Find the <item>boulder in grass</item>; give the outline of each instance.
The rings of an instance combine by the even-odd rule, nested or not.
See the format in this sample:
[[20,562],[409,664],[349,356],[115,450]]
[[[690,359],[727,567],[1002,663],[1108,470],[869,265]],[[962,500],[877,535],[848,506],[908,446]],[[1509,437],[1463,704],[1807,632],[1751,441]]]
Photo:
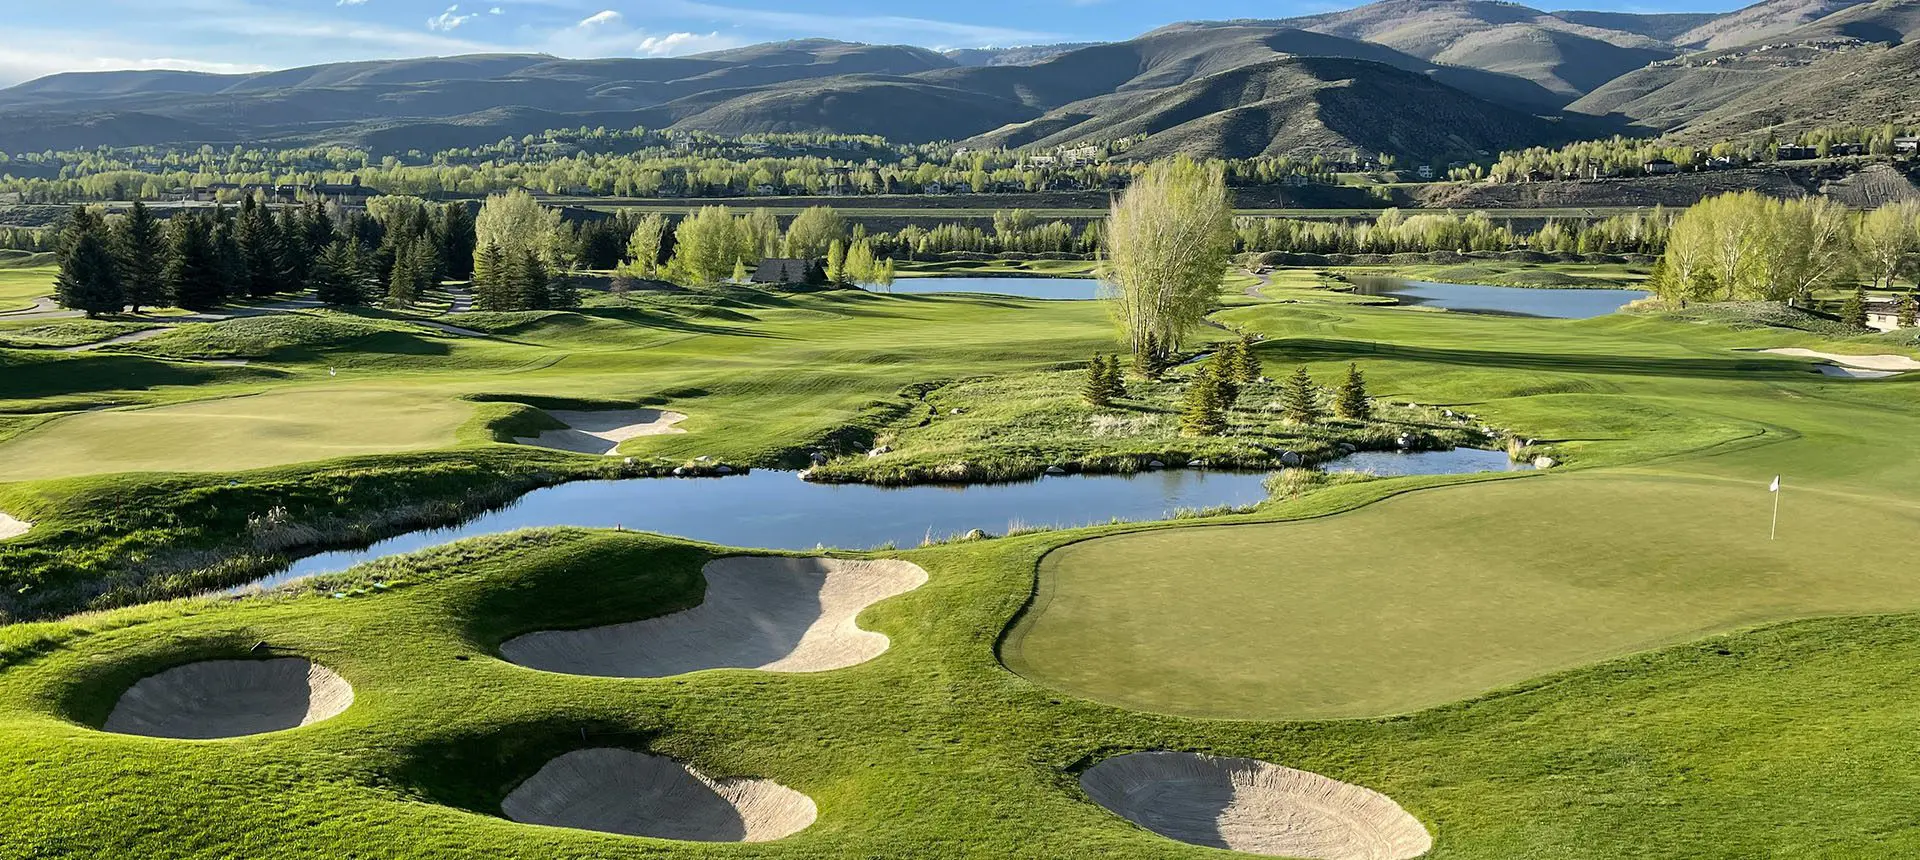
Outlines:
[[1304,458],[1296,452],[1290,451],[1285,451],[1280,455],[1280,460],[1283,465],[1290,467],[1298,467],[1304,464]]
[[1547,456],[1538,456],[1533,461],[1533,466],[1537,469],[1544,470],[1551,469],[1559,465],[1558,461],[1551,457]]
[[1058,476],[1067,474],[1067,470],[1058,465],[1051,465],[1045,468],[1045,474],[1052,476]]

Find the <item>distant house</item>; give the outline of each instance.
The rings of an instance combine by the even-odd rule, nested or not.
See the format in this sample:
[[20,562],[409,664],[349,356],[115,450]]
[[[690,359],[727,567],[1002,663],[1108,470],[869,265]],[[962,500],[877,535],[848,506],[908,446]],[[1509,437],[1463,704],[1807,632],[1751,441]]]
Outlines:
[[1863,156],[1869,154],[1865,144],[1855,143],[1832,144],[1829,151],[1832,156],[1838,157]]
[[1796,146],[1780,146],[1777,151],[1777,159],[1784,161],[1811,160],[1818,157],[1818,151],[1814,147]]
[[1435,178],[1435,168],[1431,165],[1419,165],[1416,170],[1416,176],[1422,180],[1431,180]]
[[1920,137],[1902,137],[1894,139],[1893,144],[1895,152],[1910,153],[1920,152]]
[[1867,324],[1869,328],[1883,332],[1892,332],[1900,329],[1899,318],[1902,300],[1870,300],[1866,307]]
[[812,283],[816,266],[813,260],[791,258],[768,258],[762,260],[750,276],[749,282],[759,284],[801,284]]
[[1646,163],[1645,170],[1650,175],[1669,175],[1678,173],[1682,170],[1677,163],[1666,159],[1656,159]]

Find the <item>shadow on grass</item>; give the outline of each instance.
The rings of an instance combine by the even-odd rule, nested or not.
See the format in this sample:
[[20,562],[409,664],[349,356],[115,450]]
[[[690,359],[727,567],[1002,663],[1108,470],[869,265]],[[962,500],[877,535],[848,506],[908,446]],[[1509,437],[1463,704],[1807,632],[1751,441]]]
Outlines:
[[1369,341],[1310,338],[1289,338],[1264,341],[1255,350],[1270,356],[1307,360],[1334,360],[1361,357],[1376,357],[1415,362],[1508,370],[1518,369],[1592,374],[1785,381],[1813,381],[1811,367],[1803,362],[1774,359],[1738,358],[1664,358],[1618,355],[1585,355],[1462,349],[1400,345]]

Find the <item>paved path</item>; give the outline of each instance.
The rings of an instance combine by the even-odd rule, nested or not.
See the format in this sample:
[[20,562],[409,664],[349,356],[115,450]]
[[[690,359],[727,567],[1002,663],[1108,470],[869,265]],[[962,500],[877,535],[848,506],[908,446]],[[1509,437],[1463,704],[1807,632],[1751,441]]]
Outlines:
[[1271,285],[1271,274],[1248,270],[1248,274],[1258,279],[1260,283],[1249,287],[1245,291],[1246,295],[1256,298],[1266,298],[1262,290]]
[[108,347],[149,339],[167,333],[173,329],[169,326],[162,326],[138,331],[92,343],[60,348],[56,351],[68,353],[88,352]]

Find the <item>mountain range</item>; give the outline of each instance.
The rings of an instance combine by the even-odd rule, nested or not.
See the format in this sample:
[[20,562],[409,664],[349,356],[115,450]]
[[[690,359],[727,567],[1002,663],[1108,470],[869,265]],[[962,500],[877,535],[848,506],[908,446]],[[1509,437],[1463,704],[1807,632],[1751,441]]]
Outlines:
[[1914,121],[1920,56],[1907,42],[1920,26],[1920,0],[1770,0],[1727,14],[1554,13],[1491,0],[1384,0],[1357,8],[1299,18],[1177,23],[1124,42],[937,51],[917,47],[808,40],[764,44],[680,58],[564,59],[538,55],[486,55],[343,63],[253,74],[140,71],[59,74],[0,90],[0,151],[144,144],[350,144],[383,154],[481,144],[551,128],[589,126],[696,129],[726,134],[797,131],[878,134],[900,142],[966,140],[977,144],[1047,147],[1131,136],[1135,158],[1178,152],[1226,156],[1388,153],[1420,161],[1475,157],[1503,149],[1622,132],[1707,139],[1816,125]]

